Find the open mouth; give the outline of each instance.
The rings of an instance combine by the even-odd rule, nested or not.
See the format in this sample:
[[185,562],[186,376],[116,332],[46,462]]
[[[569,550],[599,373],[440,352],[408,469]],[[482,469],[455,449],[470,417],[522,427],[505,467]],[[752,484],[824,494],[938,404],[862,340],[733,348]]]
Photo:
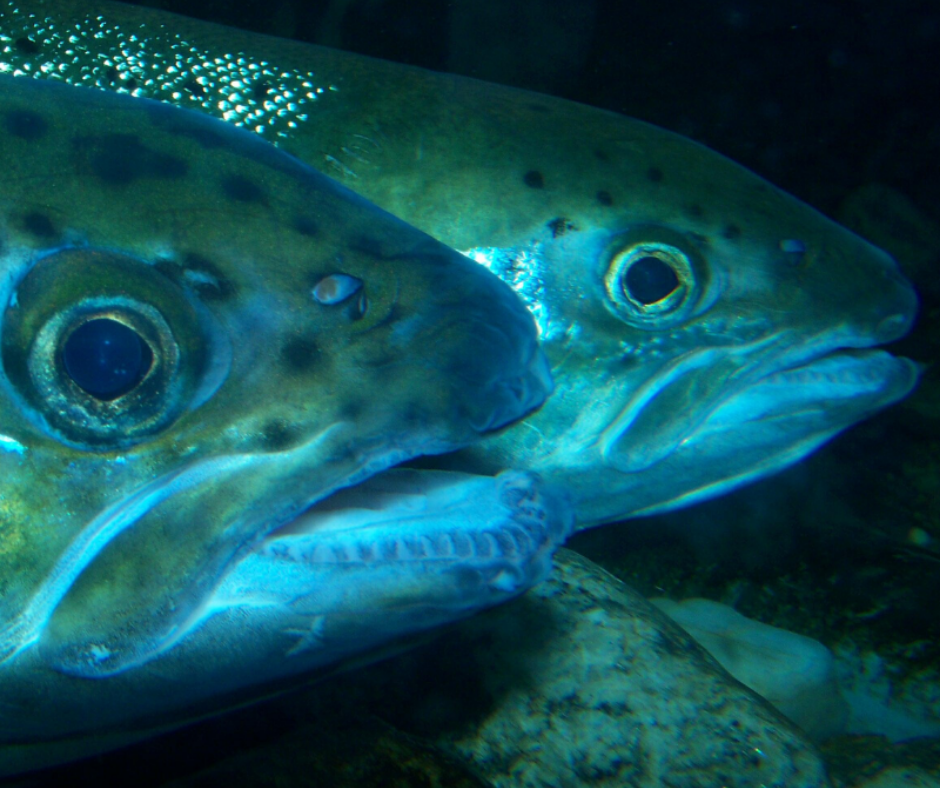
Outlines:
[[[53,625],[65,597],[83,569],[90,566],[123,528],[137,528],[138,509],[155,506],[187,486],[197,489],[220,470],[210,464],[188,469],[184,486],[176,480],[163,481],[158,502],[145,499],[158,493],[142,490],[116,512],[105,512],[74,541],[27,606],[0,634],[4,660],[37,642],[44,661],[62,673],[96,679],[125,672],[182,646],[214,619],[222,620],[234,611],[254,622],[248,629],[249,641],[266,642],[284,656],[307,655],[291,661],[290,672],[331,661],[395,637],[452,621],[518,594],[540,581],[550,570],[552,552],[572,531],[574,517],[565,497],[546,488],[535,474],[507,471],[495,477],[393,468],[358,482],[363,470],[350,479],[359,483],[330,492],[293,519],[233,555],[218,573],[188,578],[191,606],[166,614],[161,606],[152,609],[165,617],[145,616],[152,628],[136,630],[118,616],[101,628],[93,607],[80,606],[65,613],[68,629]],[[298,647],[295,632],[307,629],[318,621],[316,648],[306,640]],[[120,597],[109,603],[108,612],[135,602]]]
[[339,618],[381,610],[383,637],[454,620],[515,595],[538,583],[549,571],[552,552],[572,532],[573,516],[565,498],[545,487],[535,474],[509,470],[493,477],[395,467],[318,501],[299,517],[267,536],[259,546],[230,570],[208,604],[207,614],[234,608],[276,608],[296,614]]

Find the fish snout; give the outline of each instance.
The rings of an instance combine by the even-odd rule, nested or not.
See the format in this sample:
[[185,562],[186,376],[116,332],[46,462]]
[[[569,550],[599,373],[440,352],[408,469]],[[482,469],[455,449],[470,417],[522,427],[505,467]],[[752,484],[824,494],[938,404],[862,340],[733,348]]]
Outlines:
[[889,280],[885,287],[886,293],[887,308],[883,308],[882,314],[888,313],[874,325],[873,336],[876,344],[883,344],[891,342],[905,336],[910,330],[916,318],[919,307],[919,299],[913,286],[895,266],[886,272],[886,276]]
[[520,419],[541,406],[554,389],[548,360],[538,346],[534,346],[531,351],[529,360],[519,374],[509,374],[495,379],[490,386],[486,398],[488,408],[475,408],[478,413],[472,425],[477,432],[484,433],[499,429]]
[[917,316],[919,305],[919,299],[913,286],[900,269],[894,258],[884,251],[873,246],[868,247],[875,255],[875,276],[865,281],[871,295],[869,302],[871,306],[865,318],[868,327],[865,333],[871,345],[880,345],[894,341],[906,335],[910,330]]
[[[453,277],[438,280],[436,291],[441,309],[429,317],[427,337],[446,350],[440,366],[441,379],[445,381],[460,421],[473,434],[466,436],[471,440],[484,433],[499,429],[524,417],[542,405],[554,389],[549,362],[539,344],[535,320],[512,288],[478,264],[460,256],[461,266]],[[458,301],[463,309],[455,312],[451,305]]]
[[497,430],[524,417],[541,406],[552,392],[553,384],[549,362],[534,337],[510,336],[484,338],[478,334],[468,351],[464,367],[459,375],[458,394],[461,408],[467,415],[470,426],[476,433],[481,434]]

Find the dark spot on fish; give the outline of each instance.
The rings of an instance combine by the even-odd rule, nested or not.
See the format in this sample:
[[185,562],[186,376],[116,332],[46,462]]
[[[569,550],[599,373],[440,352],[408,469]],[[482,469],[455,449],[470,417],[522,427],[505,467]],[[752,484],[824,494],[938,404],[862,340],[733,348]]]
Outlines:
[[382,241],[372,236],[362,235],[350,241],[350,247],[355,251],[383,260],[389,259],[388,251],[384,247]]
[[547,222],[547,227],[551,230],[553,238],[557,238],[566,234],[566,232],[578,229],[575,225],[564,217],[558,217]]
[[544,187],[544,179],[542,173],[536,170],[531,170],[526,172],[523,179],[525,184],[530,188],[541,189]]
[[228,198],[234,200],[241,202],[257,202],[262,203],[266,202],[264,190],[260,186],[250,179],[241,175],[236,174],[225,176],[222,180],[222,188]]
[[141,178],[175,179],[184,177],[188,172],[188,164],[177,156],[150,149],[141,143],[135,134],[107,134],[105,135],[76,138],[73,142],[81,165],[108,186],[126,186]]
[[118,81],[120,75],[118,69],[115,67],[109,67],[105,72],[105,78],[108,82],[112,84]]
[[130,90],[134,90],[137,86],[137,80],[133,77],[125,79],[122,86]]
[[293,226],[296,231],[302,235],[310,237],[316,236],[319,232],[319,228],[316,222],[308,216],[298,215],[293,219]]
[[690,204],[686,209],[688,214],[693,217],[699,218],[703,216],[704,212],[703,208],[698,204]]
[[48,130],[48,123],[42,115],[35,111],[24,109],[17,109],[4,112],[4,126],[9,133],[17,137],[28,140],[36,140],[42,138]]
[[651,182],[658,183],[662,181],[664,177],[664,174],[662,170],[656,167],[650,167],[647,171],[646,176]]
[[182,88],[193,95],[202,96],[206,93],[204,86],[200,84],[194,79],[189,79],[184,84]]
[[261,431],[261,437],[265,449],[272,451],[280,451],[289,447],[294,441],[296,437],[296,430],[283,420],[273,420],[264,425]]
[[600,149],[595,149],[594,154],[596,158],[602,161],[609,161],[609,155],[604,151]]
[[262,101],[268,96],[271,91],[270,85],[265,80],[261,79],[256,81],[252,87],[252,98],[260,103]]
[[216,301],[225,300],[233,296],[237,289],[230,279],[226,278],[220,269],[206,257],[197,253],[188,253],[183,257],[182,268],[182,282],[189,287],[205,300]]
[[741,237],[742,233],[741,229],[737,225],[731,224],[724,229],[723,234],[723,238],[730,240],[735,240]]
[[39,238],[47,239],[56,237],[58,233],[51,219],[46,214],[36,211],[26,214],[23,218],[23,226],[26,231]]
[[22,37],[15,40],[14,45],[18,52],[25,54],[38,54],[40,51],[40,47],[38,43],[31,39],[26,37]]
[[321,352],[315,340],[305,337],[295,337],[288,340],[281,349],[281,356],[285,364],[292,370],[298,372],[304,372],[308,371],[317,364],[321,356]]
[[165,258],[159,258],[153,262],[153,267],[162,274],[175,283],[179,285],[183,285],[183,269],[181,265],[173,260]]
[[340,413],[340,420],[355,421],[365,412],[366,408],[364,403],[361,399],[347,398],[341,405],[339,409]]
[[600,204],[605,206],[609,206],[613,205],[613,198],[610,192],[605,190],[599,190],[596,194],[596,199]]

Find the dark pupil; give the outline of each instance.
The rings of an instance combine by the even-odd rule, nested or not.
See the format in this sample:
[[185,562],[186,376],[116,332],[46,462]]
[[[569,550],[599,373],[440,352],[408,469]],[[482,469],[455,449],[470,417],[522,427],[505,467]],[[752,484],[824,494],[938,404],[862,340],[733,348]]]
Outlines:
[[624,280],[624,285],[629,296],[645,305],[653,304],[665,298],[679,286],[679,280],[673,268],[657,257],[647,256],[636,261],[627,271]]
[[63,361],[68,374],[77,385],[96,398],[103,400],[113,400],[136,387],[150,368],[152,352],[135,331],[122,323],[108,318],[101,318],[87,321],[75,330],[66,340],[63,351]]

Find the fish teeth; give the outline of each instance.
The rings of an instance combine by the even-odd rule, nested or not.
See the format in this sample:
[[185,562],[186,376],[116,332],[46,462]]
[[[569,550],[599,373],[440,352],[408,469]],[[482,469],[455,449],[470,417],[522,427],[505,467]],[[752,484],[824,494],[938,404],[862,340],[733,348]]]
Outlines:
[[264,554],[281,561],[311,565],[364,564],[372,565],[434,560],[466,561],[500,559],[514,559],[534,552],[546,540],[545,530],[530,522],[514,522],[502,527],[468,533],[460,530],[386,538],[374,543],[348,537],[326,540],[307,537],[286,537],[272,541],[263,548]]

